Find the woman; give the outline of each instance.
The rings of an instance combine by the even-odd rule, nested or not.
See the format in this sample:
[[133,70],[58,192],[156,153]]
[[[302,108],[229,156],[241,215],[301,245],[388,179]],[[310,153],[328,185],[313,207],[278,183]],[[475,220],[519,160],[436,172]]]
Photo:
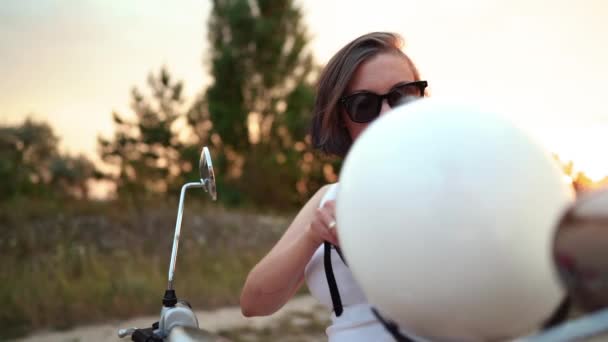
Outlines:
[[[332,315],[332,324],[326,331],[330,341],[393,340],[372,313],[370,307],[339,252],[335,216],[335,200],[336,184],[324,186],[305,204],[279,241],[249,274],[241,294],[241,308],[245,316],[270,315],[283,306],[298,290],[305,280],[313,296],[334,311]],[[421,81],[418,71],[408,56],[401,51],[402,41],[399,36],[391,33],[375,32],[359,37],[342,48],[328,63],[320,77],[314,111],[312,130],[312,139],[315,146],[326,153],[344,157],[352,144],[366,127],[377,117],[410,97],[423,97],[427,82]]]

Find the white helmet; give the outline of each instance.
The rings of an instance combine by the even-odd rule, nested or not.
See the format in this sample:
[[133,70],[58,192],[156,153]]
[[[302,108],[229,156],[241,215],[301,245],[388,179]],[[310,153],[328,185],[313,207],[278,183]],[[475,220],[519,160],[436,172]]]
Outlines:
[[351,269],[370,301],[381,313],[404,329],[421,337],[476,340],[487,340],[518,336],[536,329],[556,308],[564,295],[553,264],[551,247],[554,231],[561,214],[573,199],[573,192],[552,156],[508,120],[475,107],[429,99],[396,108],[372,123],[354,143],[343,165],[337,199],[337,215],[340,244]]

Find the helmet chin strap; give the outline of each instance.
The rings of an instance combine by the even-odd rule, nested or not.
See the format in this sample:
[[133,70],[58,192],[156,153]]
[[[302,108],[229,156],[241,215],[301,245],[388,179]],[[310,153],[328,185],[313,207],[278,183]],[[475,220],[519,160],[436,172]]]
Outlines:
[[553,327],[564,322],[567,318],[570,311],[571,305],[571,301],[570,297],[566,295],[560,304],[549,318],[543,323],[542,329],[545,330]]
[[392,321],[384,319],[375,308],[371,308],[372,312],[385,328],[392,336],[397,342],[415,342],[413,340],[402,333],[399,329],[398,325]]
[[[565,296],[563,300],[550,317],[546,320],[542,326],[542,331],[553,327],[565,321],[567,317],[570,310],[571,305],[571,301],[569,297]],[[372,312],[378,320],[385,328],[397,342],[415,342],[413,340],[402,333],[399,329],[398,325],[394,322],[390,320],[383,318],[377,310],[376,308],[371,308]]]

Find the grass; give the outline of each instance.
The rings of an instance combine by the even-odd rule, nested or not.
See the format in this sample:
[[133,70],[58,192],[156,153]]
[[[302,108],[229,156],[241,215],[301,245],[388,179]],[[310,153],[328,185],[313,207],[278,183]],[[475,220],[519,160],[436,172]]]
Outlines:
[[[16,337],[40,329],[66,329],[78,324],[121,319],[138,315],[157,313],[167,281],[167,274],[176,214],[176,203],[147,202],[145,211],[139,212],[119,203],[54,203],[17,201],[0,206],[0,327],[0,339]],[[178,297],[187,299],[196,309],[207,309],[238,302],[238,294],[248,272],[278,238],[289,222],[289,217],[273,215],[259,215],[243,212],[228,211],[199,203],[187,202],[177,263],[175,285]]]

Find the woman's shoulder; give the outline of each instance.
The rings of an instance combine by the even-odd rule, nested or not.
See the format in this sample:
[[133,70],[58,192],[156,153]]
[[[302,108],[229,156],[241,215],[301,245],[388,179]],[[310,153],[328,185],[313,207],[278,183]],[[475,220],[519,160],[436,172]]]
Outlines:
[[330,189],[334,188],[339,184],[336,182],[334,183],[329,183],[324,185],[316,191],[318,192],[316,193],[321,193],[323,194],[329,190]]
[[326,201],[335,200],[337,195],[338,183],[331,183],[333,184],[328,184],[324,186],[324,191],[320,201],[319,206],[322,207]]
[[335,193],[337,190],[338,183],[337,182],[335,183],[331,183],[323,185],[317,192],[314,197],[318,196],[320,198],[322,198],[331,193]]
[[330,193],[334,192],[336,187],[337,183],[332,183],[321,186],[316,192],[309,200],[307,204],[307,206],[314,208],[316,208],[320,207],[321,203],[325,201],[327,196],[331,194]]

